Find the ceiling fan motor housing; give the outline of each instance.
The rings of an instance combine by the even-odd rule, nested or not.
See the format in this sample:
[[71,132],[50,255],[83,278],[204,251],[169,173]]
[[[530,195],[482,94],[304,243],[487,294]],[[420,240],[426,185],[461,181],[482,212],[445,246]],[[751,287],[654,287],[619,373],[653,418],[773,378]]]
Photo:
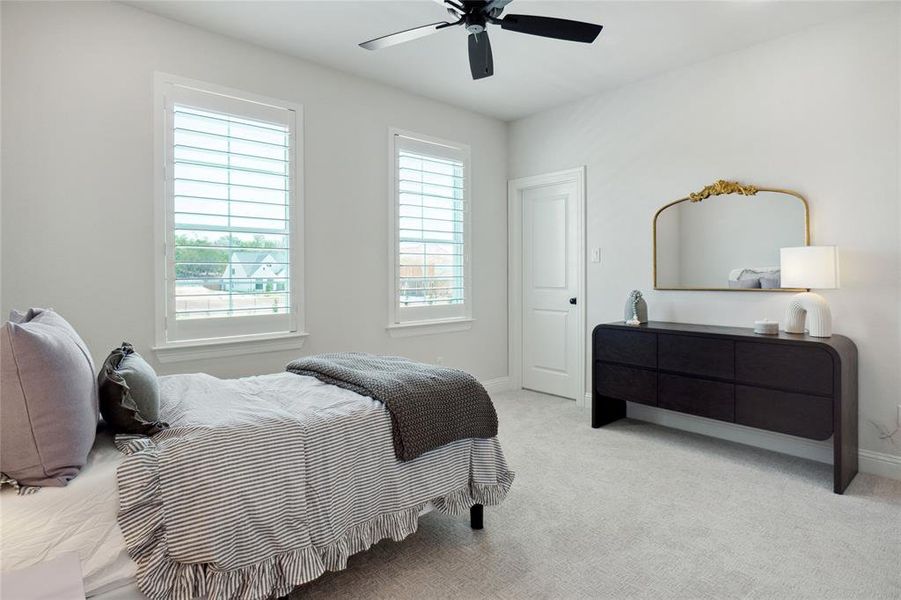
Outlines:
[[486,28],[486,19],[484,15],[480,14],[473,14],[471,13],[464,16],[464,26],[468,33],[473,34],[482,33]]

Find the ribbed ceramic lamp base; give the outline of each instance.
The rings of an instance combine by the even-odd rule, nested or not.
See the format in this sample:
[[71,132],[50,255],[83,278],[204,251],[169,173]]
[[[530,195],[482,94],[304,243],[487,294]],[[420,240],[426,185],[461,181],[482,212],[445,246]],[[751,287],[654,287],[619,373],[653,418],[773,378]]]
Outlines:
[[831,311],[826,300],[818,294],[810,292],[805,292],[793,296],[786,311],[784,330],[789,333],[805,333],[805,321],[807,333],[814,337],[832,337],[832,322]]

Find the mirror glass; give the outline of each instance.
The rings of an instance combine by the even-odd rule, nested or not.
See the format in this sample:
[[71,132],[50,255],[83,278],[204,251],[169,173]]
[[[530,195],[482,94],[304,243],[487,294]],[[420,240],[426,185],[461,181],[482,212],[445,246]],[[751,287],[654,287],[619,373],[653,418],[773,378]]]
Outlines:
[[745,290],[781,288],[779,268],[781,247],[807,246],[807,208],[805,202],[792,194],[760,190],[754,195],[729,194],[713,195],[696,202],[688,199],[666,206],[655,218],[655,289],[722,289]]

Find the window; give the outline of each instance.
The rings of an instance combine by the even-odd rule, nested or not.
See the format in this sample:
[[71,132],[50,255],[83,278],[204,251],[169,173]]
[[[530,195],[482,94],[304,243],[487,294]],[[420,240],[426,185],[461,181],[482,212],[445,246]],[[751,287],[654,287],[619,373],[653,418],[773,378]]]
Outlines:
[[162,114],[161,185],[164,261],[158,268],[161,301],[158,346],[280,336],[302,331],[301,253],[298,164],[300,107],[199,83],[158,79],[157,94]]
[[428,138],[407,132],[391,131],[393,155],[392,231],[393,247],[391,260],[392,292],[389,328],[412,324],[470,320],[471,304],[469,246],[469,148],[462,145]]

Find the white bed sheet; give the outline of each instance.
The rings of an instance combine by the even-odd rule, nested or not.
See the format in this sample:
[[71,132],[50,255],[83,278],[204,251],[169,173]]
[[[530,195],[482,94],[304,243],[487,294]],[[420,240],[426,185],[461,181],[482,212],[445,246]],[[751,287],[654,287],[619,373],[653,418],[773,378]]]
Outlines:
[[76,552],[80,558],[85,590],[87,597],[134,582],[136,566],[127,553],[124,540],[117,523],[118,499],[116,469],[125,456],[116,449],[110,434],[99,434],[83,471],[63,488],[43,488],[34,494],[18,495],[13,488],[4,488],[0,496],[0,570],[5,571],[21,569],[56,557],[66,552]]

